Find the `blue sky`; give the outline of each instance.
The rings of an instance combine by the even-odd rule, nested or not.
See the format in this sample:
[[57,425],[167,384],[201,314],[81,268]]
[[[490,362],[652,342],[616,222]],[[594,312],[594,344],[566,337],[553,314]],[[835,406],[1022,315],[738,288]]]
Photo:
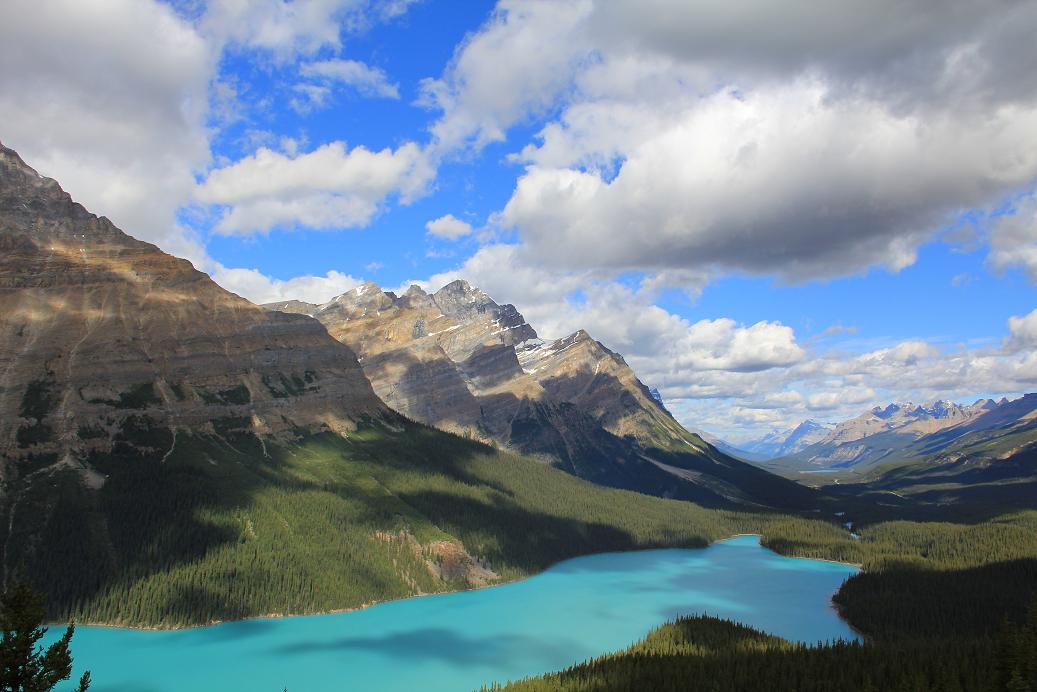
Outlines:
[[[391,290],[415,280],[431,289],[460,276],[519,308],[544,337],[560,337],[580,327],[620,352],[684,423],[739,440],[812,418],[835,421],[889,400],[1014,395],[1037,388],[1037,315],[1033,280],[1037,274],[1037,50],[1025,38],[1037,29],[1037,12],[1023,4],[992,11],[982,3],[959,0],[934,20],[898,3],[753,2],[735,8],[691,1],[447,2],[436,0],[220,0],[75,2],[14,0],[1,11],[0,138],[90,207],[132,233],[191,260],[224,286],[260,303],[296,297],[318,303],[369,279]],[[447,226],[459,237],[438,237],[427,225],[448,216]]]

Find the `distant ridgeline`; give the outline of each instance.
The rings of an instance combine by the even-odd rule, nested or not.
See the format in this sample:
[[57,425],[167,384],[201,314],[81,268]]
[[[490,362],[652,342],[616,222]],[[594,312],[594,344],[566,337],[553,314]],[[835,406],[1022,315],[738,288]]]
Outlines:
[[780,451],[773,460],[742,455],[761,467],[814,486],[824,486],[828,494],[871,499],[881,503],[920,506],[975,505],[1037,507],[1037,394],[1029,394],[1014,400],[981,399],[967,406],[943,400],[923,405],[895,404],[876,408],[836,426],[821,426],[808,421],[791,433],[774,435],[746,446],[758,450],[769,447]]

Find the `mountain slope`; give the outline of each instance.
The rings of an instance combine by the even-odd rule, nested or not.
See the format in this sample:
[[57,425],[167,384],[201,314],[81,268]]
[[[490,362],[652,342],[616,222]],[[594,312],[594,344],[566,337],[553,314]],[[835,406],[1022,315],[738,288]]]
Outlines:
[[475,586],[528,574],[564,558],[588,552],[654,546],[696,545],[758,525],[760,520],[597,486],[537,462],[414,423],[386,407],[372,390],[353,353],[310,317],[267,312],[222,289],[187,263],[138,241],[77,205],[52,181],[40,177],[10,150],[0,148],[0,563],[3,583],[25,576],[45,593],[54,619],[175,626],[274,613],[299,613],[358,607],[376,600]]
[[839,424],[823,440],[769,464],[767,468],[847,470],[859,475],[879,466],[919,459],[949,449],[956,441],[976,432],[989,437],[998,437],[1014,426],[1026,424],[1037,416],[1037,396],[1028,395],[1015,401],[982,399],[970,405],[960,405],[945,400],[926,404],[891,404],[885,407],[877,407],[855,418]]
[[[51,180],[40,177],[8,149],[0,149],[0,453],[17,463],[5,469],[5,477],[22,475],[23,469],[61,461],[75,466],[85,453],[108,450],[127,424],[163,428],[170,434],[181,428],[213,430],[214,420],[233,430],[252,428],[277,436],[293,436],[296,430],[349,430],[357,420],[388,413],[365,379],[352,353],[327,335],[320,325],[305,318],[267,312],[224,290],[186,262],[132,238],[76,204]],[[88,467],[80,467],[88,479],[98,479]]]
[[542,458],[573,474],[601,484],[714,505],[737,503],[789,507],[815,506],[816,500],[809,491],[723,454],[678,423],[631,370],[624,359],[581,330],[560,340],[543,341],[512,305],[499,305],[481,290],[458,280],[431,294],[413,285],[401,297],[368,282],[320,306],[293,301],[266,305],[268,309],[309,314],[321,321],[332,335],[353,348],[378,395],[392,408],[415,420]]
[[[1002,510],[1007,507],[1037,507],[1037,419],[1026,413],[1012,420],[1019,412],[1028,412],[1030,404],[1037,396],[1029,395],[989,411],[994,423],[980,419],[924,437],[909,449],[909,454],[891,463],[880,465],[866,473],[858,483],[840,485],[836,491],[864,497],[873,496],[877,499],[891,494],[916,503],[939,505],[975,504],[996,507]],[[925,453],[928,448],[936,451]]]
[[783,431],[774,431],[760,438],[743,443],[738,448],[746,451],[751,455],[750,460],[776,458],[794,454],[824,440],[832,430],[832,425],[823,424],[807,419],[794,428]]

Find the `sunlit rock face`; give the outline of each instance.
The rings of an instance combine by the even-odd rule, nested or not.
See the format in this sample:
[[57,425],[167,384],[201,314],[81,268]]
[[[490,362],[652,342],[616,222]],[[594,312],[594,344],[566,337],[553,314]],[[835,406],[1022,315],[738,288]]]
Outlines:
[[447,430],[538,456],[575,474],[597,482],[664,495],[707,501],[763,502],[737,478],[743,472],[756,478],[757,471],[720,453],[677,423],[623,359],[582,330],[556,341],[543,341],[513,305],[500,305],[481,290],[459,279],[430,294],[415,285],[399,296],[368,282],[321,305],[290,301],[264,306],[272,310],[312,315],[355,351],[376,392],[387,405],[408,417]]
[[349,348],[329,336],[317,321],[302,316],[266,311],[221,288],[185,260],[175,258],[120,231],[107,218],[95,216],[73,201],[55,181],[40,176],[12,151],[0,146],[0,449],[7,476],[57,463],[83,466],[88,452],[109,449],[115,443],[137,447],[141,453],[161,454],[177,430],[212,433],[249,431],[269,436],[292,436],[305,431],[351,429],[359,419],[386,414]]

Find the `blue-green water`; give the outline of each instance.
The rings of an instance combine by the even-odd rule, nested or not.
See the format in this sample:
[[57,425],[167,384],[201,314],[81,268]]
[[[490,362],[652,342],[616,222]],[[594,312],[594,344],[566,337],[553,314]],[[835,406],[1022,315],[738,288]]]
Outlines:
[[353,613],[244,621],[191,630],[151,631],[85,627],[77,629],[72,648],[78,670],[91,669],[96,692],[218,691],[279,692],[357,691],[364,692],[428,690],[459,691],[564,668],[574,663],[630,645],[654,627],[681,614],[713,614],[737,620],[784,637],[811,642],[855,635],[830,607],[830,597],[855,569],[847,565],[781,557],[759,546],[757,536],[729,539],[702,550],[659,550],[595,555],[566,561],[529,580],[488,589],[396,601]]

